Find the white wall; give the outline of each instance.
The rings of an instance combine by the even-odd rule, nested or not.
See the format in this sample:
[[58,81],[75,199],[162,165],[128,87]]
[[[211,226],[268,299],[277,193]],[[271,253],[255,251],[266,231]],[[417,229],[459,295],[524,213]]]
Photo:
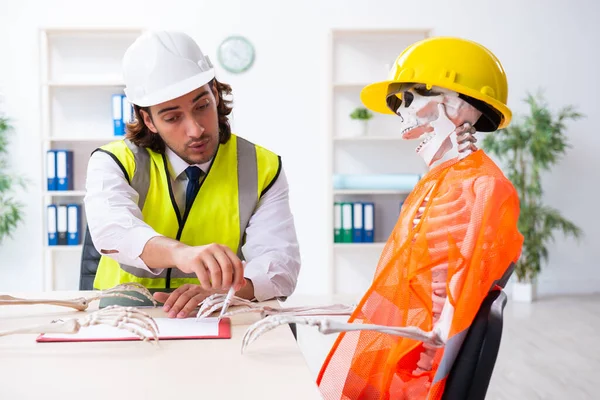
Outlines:
[[600,107],[598,61],[600,34],[597,21],[600,8],[594,0],[549,1],[535,0],[485,1],[477,0],[433,1],[341,1],[306,0],[297,2],[279,1],[164,1],[144,0],[88,2],[60,0],[37,1],[21,0],[17,2],[4,2],[0,8],[0,92],[4,93],[5,109],[15,122],[16,130],[12,143],[11,166],[29,176],[33,184],[22,198],[26,205],[27,218],[13,238],[0,245],[0,291],[41,290],[42,210],[39,200],[41,189],[38,46],[37,30],[40,26],[137,25],[142,27],[183,29],[197,38],[205,50],[214,57],[215,48],[224,37],[232,33],[240,33],[249,37],[257,48],[257,60],[252,70],[242,76],[231,76],[221,71],[220,78],[233,85],[236,104],[234,115],[236,132],[280,153],[283,157],[291,187],[291,196],[304,263],[298,288],[299,293],[320,293],[328,289],[324,273],[327,257],[325,244],[331,237],[329,230],[318,226],[327,214],[327,159],[328,31],[332,28],[412,28],[431,27],[434,35],[455,35],[479,41],[493,50],[503,63],[510,82],[510,105],[516,113],[526,110],[521,100],[527,91],[543,87],[550,103],[555,109],[565,104],[575,104],[588,118],[570,126],[572,149],[562,163],[544,179],[549,204],[558,208],[584,229],[586,236],[580,245],[560,237],[551,251],[551,263],[541,277],[540,293],[587,292],[600,288],[600,245],[600,219],[595,213],[598,209],[598,180],[600,141],[594,118]]

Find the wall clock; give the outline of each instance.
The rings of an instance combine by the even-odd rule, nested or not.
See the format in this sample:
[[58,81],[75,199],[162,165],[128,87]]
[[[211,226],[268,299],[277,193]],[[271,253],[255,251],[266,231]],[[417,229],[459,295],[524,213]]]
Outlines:
[[253,64],[255,56],[255,51],[253,45],[244,36],[228,36],[218,47],[218,61],[224,69],[232,73],[240,73],[248,70]]

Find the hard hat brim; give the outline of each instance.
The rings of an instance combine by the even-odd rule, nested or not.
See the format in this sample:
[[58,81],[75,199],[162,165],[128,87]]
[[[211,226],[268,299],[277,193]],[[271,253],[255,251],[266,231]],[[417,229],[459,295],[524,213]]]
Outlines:
[[364,106],[372,111],[383,114],[393,114],[395,113],[388,108],[386,101],[389,84],[396,82],[392,80],[388,80],[366,85],[361,91],[360,98]]
[[[372,111],[383,114],[395,114],[388,108],[386,100],[388,93],[388,88],[390,84],[400,82],[393,80],[388,80],[366,85],[361,91],[360,98],[364,106]],[[438,86],[455,91],[482,101],[494,108],[502,115],[501,120],[497,129],[501,129],[508,126],[512,118],[512,113],[510,109],[501,102],[494,99],[488,96],[484,97],[481,93],[464,87],[445,84],[439,84]],[[435,82],[431,85],[436,86]],[[404,82],[407,83],[414,83],[412,82]]]
[[209,69],[209,70],[202,72],[182,81],[164,88],[149,95],[137,97],[133,94],[128,92],[126,88],[124,91],[129,101],[130,102],[141,107],[148,107],[163,103],[177,98],[187,94],[210,82],[215,76],[214,68]]

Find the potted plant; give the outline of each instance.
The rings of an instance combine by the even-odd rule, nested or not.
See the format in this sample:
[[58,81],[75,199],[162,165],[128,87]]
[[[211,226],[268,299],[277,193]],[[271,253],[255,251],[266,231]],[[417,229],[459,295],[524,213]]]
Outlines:
[[350,119],[362,121],[362,133],[363,135],[367,135],[368,131],[368,122],[372,117],[373,119],[373,115],[368,109],[361,107],[356,107],[350,115]]
[[25,187],[25,181],[21,178],[9,172],[6,157],[8,153],[8,135],[11,129],[8,119],[0,115],[0,243],[8,237],[12,237],[12,233],[23,219],[23,204],[13,198],[15,189],[18,186]]
[[571,106],[564,107],[555,114],[551,112],[540,93],[535,96],[528,94],[525,100],[529,107],[529,112],[521,119],[512,123],[506,128],[487,135],[483,141],[483,148],[497,156],[505,167],[509,178],[518,192],[520,200],[520,214],[517,227],[524,237],[522,254],[515,267],[515,274],[517,279],[512,288],[512,296],[515,301],[531,302],[537,296],[537,279],[543,263],[548,261],[548,246],[553,239],[557,230],[565,235],[580,238],[582,234],[581,229],[572,222],[564,218],[559,211],[543,204],[543,192],[540,173],[551,169],[570,146],[567,141],[566,130],[566,121],[579,119],[583,116]]

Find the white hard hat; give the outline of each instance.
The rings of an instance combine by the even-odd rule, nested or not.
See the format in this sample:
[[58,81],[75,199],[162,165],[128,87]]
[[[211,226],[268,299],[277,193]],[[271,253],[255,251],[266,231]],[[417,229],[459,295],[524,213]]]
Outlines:
[[215,76],[213,66],[208,57],[204,55],[199,47],[193,39],[185,33],[168,31],[156,31],[143,33],[125,52],[122,65],[126,96],[131,103],[144,107],[159,104],[177,98],[194,90],[211,81]]

